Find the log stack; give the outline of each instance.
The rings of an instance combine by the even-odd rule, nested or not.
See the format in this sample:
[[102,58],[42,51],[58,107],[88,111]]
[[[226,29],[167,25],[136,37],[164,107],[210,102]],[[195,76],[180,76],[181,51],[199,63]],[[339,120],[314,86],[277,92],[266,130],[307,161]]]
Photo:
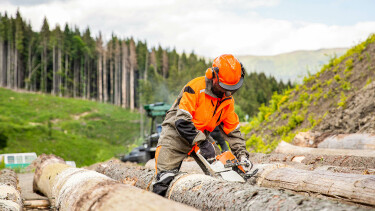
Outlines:
[[[323,209],[330,210],[355,210],[359,207],[345,205],[330,201],[316,198],[309,198],[296,194],[273,189],[258,187],[249,183],[245,184],[225,181],[217,179],[201,174],[181,174],[172,182],[167,193],[168,198],[194,207],[201,210],[258,210],[262,209],[283,210],[302,210],[312,208],[319,210]],[[111,161],[98,166],[95,170],[121,182],[131,184],[142,189],[149,190],[155,171],[145,167],[128,165],[120,162]],[[270,175],[271,171],[268,169],[275,169],[286,168],[286,166],[270,166],[262,168],[260,175],[263,179],[260,184],[267,184],[266,175]]]
[[92,171],[78,168],[74,168],[62,163],[63,160],[54,156],[42,157],[40,162],[37,166],[34,179],[34,189],[46,195],[50,200],[52,206],[58,210],[125,210],[123,209],[132,210],[196,210],[185,205],[168,200],[152,193],[148,192],[127,184],[122,184],[102,174]]
[[18,190],[18,182],[16,173],[12,170],[8,169],[4,169],[0,171],[0,210],[14,211],[18,211],[22,210],[23,206],[20,192]]

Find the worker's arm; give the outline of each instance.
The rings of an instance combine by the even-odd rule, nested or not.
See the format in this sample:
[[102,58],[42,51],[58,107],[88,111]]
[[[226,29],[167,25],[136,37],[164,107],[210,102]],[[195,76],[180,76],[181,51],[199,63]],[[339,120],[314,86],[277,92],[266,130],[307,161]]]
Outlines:
[[178,106],[176,117],[175,125],[177,130],[181,137],[185,138],[191,145],[193,145],[202,141],[206,140],[206,135],[195,127],[192,121],[197,105],[197,100],[198,96],[195,92],[190,86],[186,85],[183,90],[182,96],[177,100]]
[[229,109],[229,115],[224,119],[220,125],[220,131],[224,138],[229,144],[230,148],[235,156],[240,159],[242,156],[246,156],[246,158],[249,158],[250,153],[246,150],[246,143],[239,129],[239,119],[237,115],[234,111],[234,106],[230,106],[233,107]]

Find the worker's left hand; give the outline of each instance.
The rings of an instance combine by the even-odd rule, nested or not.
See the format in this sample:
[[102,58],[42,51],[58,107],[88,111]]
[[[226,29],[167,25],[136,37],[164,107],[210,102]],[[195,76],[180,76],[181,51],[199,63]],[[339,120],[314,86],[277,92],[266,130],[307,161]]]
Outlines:
[[247,159],[249,158],[245,157],[247,156],[243,156],[240,158],[240,162],[242,162],[246,163],[246,165],[242,165],[243,169],[247,172],[248,172],[252,169],[253,165],[251,161]]

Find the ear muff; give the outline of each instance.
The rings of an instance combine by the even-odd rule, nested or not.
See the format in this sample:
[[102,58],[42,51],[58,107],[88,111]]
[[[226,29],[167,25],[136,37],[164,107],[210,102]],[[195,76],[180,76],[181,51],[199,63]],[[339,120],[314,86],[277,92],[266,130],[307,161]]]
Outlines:
[[215,71],[217,75],[219,72],[219,68],[217,67],[213,67],[215,68],[209,68],[207,69],[205,74],[206,78],[210,79],[214,79],[215,77]]

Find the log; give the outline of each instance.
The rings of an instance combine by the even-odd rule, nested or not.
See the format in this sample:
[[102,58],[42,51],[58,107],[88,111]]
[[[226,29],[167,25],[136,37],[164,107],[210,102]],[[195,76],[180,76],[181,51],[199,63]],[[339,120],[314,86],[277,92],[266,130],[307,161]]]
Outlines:
[[330,136],[325,139],[319,145],[318,143],[318,148],[342,149],[352,149],[371,150],[375,150],[375,135],[373,134],[338,134],[340,135],[336,135]]
[[29,209],[34,208],[39,208],[48,209],[46,208],[50,207],[50,203],[49,200],[25,200],[24,203],[24,207]]
[[354,156],[371,157],[375,157],[375,150],[359,150],[339,149],[332,149],[316,148],[300,147],[292,145],[283,141],[282,140],[274,151],[276,153],[293,154],[299,154],[326,155],[349,155]]
[[196,210],[185,205],[171,201],[152,193],[147,192],[127,184],[122,184],[102,174],[89,170],[77,168],[61,163],[62,159],[50,157],[48,158],[41,157],[41,162],[37,165],[34,180],[35,188],[47,196],[50,200],[51,205],[58,210],[124,210],[125,207],[129,210]]
[[8,169],[4,169],[0,171],[0,210],[2,210],[17,211],[22,210],[23,206],[20,192],[18,190],[18,182],[16,173],[12,170]]
[[[344,201],[360,203],[366,204],[371,206],[375,206],[375,176],[370,174],[375,174],[375,169],[363,170],[364,169],[356,170],[327,166],[320,166],[316,168],[308,166],[303,167],[299,166],[291,166],[284,163],[274,163],[272,164],[255,164],[254,169],[258,168],[259,170],[256,176],[247,181],[253,184],[257,184],[258,186],[274,188],[281,188],[301,192],[317,193],[320,194],[335,198],[339,197],[344,198]],[[182,166],[186,163],[191,163],[188,165],[184,165],[190,167],[187,172],[196,172],[200,168],[196,162],[183,162]],[[358,184],[367,184],[366,188],[358,187]],[[309,180],[314,180],[314,184],[310,184]],[[359,174],[353,174],[353,172],[361,173]],[[366,176],[360,174],[367,174]]]
[[[341,204],[327,200],[315,198],[307,198],[303,196],[289,192],[255,186],[249,183],[242,183],[230,182],[213,178],[202,174],[184,174],[182,173],[173,180],[167,192],[167,197],[175,201],[189,205],[201,210],[258,210],[262,209],[271,210],[303,210],[312,208],[316,210],[326,209],[327,210],[355,210],[359,207]],[[156,170],[140,166],[135,166],[113,161],[111,161],[97,166],[96,171],[104,174],[114,179],[147,190],[151,190],[150,186]]]
[[313,165],[314,167],[319,166],[330,166],[349,167],[356,168],[371,169],[375,169],[375,157],[346,156],[338,155],[321,155],[299,154],[294,153],[292,154],[287,154],[273,153],[269,154],[257,153],[251,153],[250,158],[252,162],[261,164],[263,163],[284,162],[290,165],[294,162],[301,163],[307,165]]

